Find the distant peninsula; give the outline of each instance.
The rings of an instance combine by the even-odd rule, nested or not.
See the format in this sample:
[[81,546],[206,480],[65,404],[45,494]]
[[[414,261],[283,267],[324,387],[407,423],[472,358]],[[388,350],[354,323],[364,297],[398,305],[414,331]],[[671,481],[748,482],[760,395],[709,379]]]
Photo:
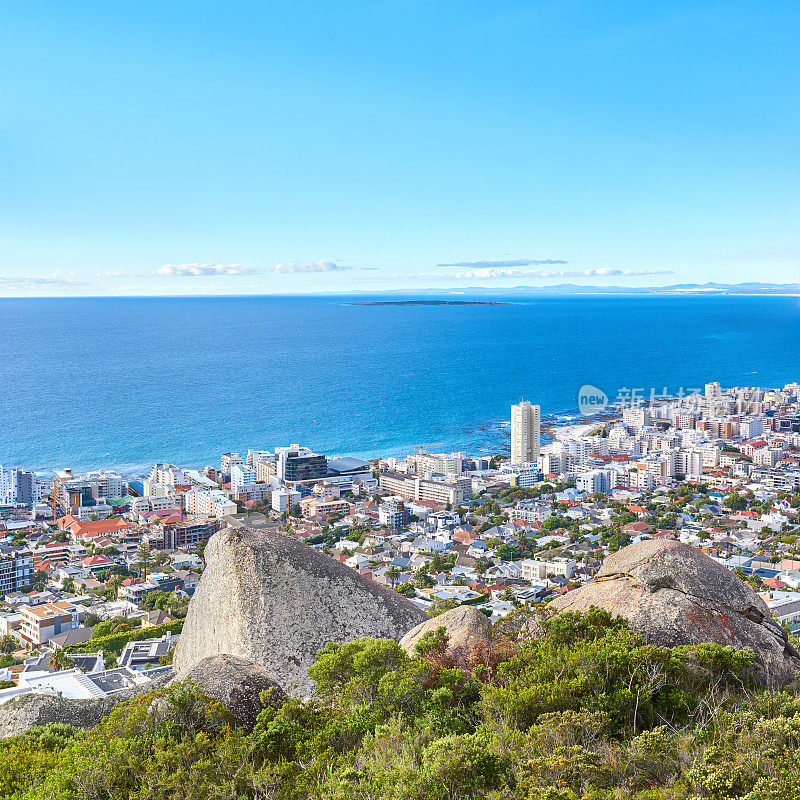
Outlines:
[[489,305],[511,305],[507,302],[487,301],[455,300],[419,300],[404,300],[393,301],[389,300],[375,301],[358,301],[349,303],[346,305],[387,306],[453,306],[476,305],[484,306]]

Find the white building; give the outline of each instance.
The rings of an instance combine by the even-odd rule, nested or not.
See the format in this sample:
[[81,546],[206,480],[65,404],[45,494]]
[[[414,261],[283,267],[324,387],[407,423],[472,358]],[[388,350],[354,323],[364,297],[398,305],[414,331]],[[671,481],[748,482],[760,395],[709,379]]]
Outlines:
[[0,505],[10,505],[16,502],[16,487],[14,479],[14,471],[5,467],[0,463]]
[[232,467],[236,464],[245,464],[244,460],[238,452],[231,452],[221,455],[221,472],[226,475],[231,474]]
[[575,561],[564,557],[557,557],[547,561],[532,559],[525,559],[516,563],[520,566],[522,578],[526,580],[544,580],[550,575],[557,575],[568,579],[572,577],[575,571],[577,565]]
[[703,453],[701,450],[693,449],[691,450],[679,450],[676,454],[676,462],[675,466],[678,473],[694,477],[702,476],[703,472]]
[[759,418],[748,418],[740,421],[739,424],[739,436],[744,439],[751,439],[763,435],[764,429],[763,419]]
[[183,494],[185,512],[192,515],[200,515],[220,518],[237,513],[237,506],[221,490],[207,490],[197,488]]
[[537,463],[532,464],[510,465],[504,465],[502,473],[511,476],[511,485],[524,488],[529,488],[537,484],[541,479],[541,472]]
[[243,463],[234,463],[231,467],[230,471],[231,481],[231,490],[235,493],[244,489],[245,487],[254,485],[257,481],[256,467],[249,467]]
[[511,406],[511,464],[537,463],[540,450],[540,407],[527,401],[523,401],[518,404]]
[[611,470],[601,470],[591,470],[577,475],[575,480],[577,489],[588,494],[598,493],[609,493],[613,488],[615,473]]
[[188,485],[190,482],[184,470],[172,464],[160,463],[154,466],[148,479],[144,481],[145,496],[153,495],[156,496],[163,495],[174,490],[174,486],[184,485]]
[[130,501],[129,514],[132,517],[151,512],[160,512],[175,508],[179,503],[173,496],[167,495],[161,496],[148,496],[135,498]]
[[518,519],[524,522],[543,522],[552,515],[553,508],[552,503],[544,501],[530,500],[519,502],[516,508],[512,511],[510,515],[512,519]]
[[274,460],[274,455],[271,451],[267,451],[248,449],[246,460],[246,465],[255,468],[258,463],[264,461],[269,461]]
[[444,475],[461,475],[463,471],[463,466],[464,462],[467,458],[467,454],[462,452],[446,454],[444,453],[427,453],[423,452],[412,457],[417,463],[417,471],[421,473],[430,472],[440,473]]
[[300,502],[301,496],[300,492],[287,487],[281,487],[272,491],[271,496],[271,505],[272,509],[280,513],[284,513],[288,508]]

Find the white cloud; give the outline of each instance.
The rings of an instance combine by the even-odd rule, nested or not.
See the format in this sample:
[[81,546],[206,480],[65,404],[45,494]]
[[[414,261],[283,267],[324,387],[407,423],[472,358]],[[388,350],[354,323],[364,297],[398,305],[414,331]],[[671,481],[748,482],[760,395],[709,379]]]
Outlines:
[[254,268],[239,264],[225,265],[192,263],[190,264],[167,264],[157,269],[153,274],[161,276],[176,276],[180,277],[193,276],[207,276],[228,275],[232,276],[253,274],[257,272]]
[[6,290],[23,291],[46,288],[71,288],[85,285],[84,281],[76,279],[76,272],[61,273],[58,269],[49,274],[41,276],[0,276],[0,290]]
[[500,278],[554,278],[634,276],[672,274],[673,270],[625,270],[614,268],[600,268],[586,269],[579,271],[527,270],[504,268],[481,268],[439,276],[458,279],[487,278],[495,279]]
[[278,264],[270,271],[275,274],[304,273],[310,273],[353,270],[351,266],[339,265],[331,261],[315,261],[317,262],[305,263],[292,262],[284,264]]
[[[262,274],[296,274],[347,271],[355,268],[339,264],[335,262],[321,260],[313,262],[291,262],[279,264],[270,269],[263,270],[240,264],[222,265],[206,263],[174,264],[167,264],[156,270],[153,274],[159,276],[183,277],[228,275],[232,276]],[[119,276],[123,273],[107,273],[108,277]]]
[[536,265],[555,265],[568,263],[567,261],[559,259],[510,259],[493,261],[489,260],[473,261],[465,261],[450,263],[441,263],[436,265],[440,267],[492,268],[497,268],[520,267]]

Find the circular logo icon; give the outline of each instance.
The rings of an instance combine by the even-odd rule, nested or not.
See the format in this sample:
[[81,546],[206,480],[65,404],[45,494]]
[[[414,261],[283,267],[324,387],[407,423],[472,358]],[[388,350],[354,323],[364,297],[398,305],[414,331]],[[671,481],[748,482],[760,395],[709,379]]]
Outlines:
[[609,399],[605,392],[597,387],[592,385],[586,384],[581,387],[578,394],[578,407],[581,414],[586,416],[590,416],[596,414],[605,410],[609,404]]

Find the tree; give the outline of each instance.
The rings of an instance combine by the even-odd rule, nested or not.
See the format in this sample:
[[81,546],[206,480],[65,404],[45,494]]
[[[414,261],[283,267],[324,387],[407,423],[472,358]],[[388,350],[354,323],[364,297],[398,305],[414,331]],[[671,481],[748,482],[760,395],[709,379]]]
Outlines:
[[39,570],[35,570],[32,576],[31,582],[26,586],[21,589],[25,592],[36,591],[43,591],[45,587],[48,577],[46,572]]
[[431,604],[431,605],[428,609],[428,615],[431,617],[435,617],[440,615],[451,609],[458,607],[459,603],[453,599],[438,599]]
[[122,633],[130,631],[140,627],[139,620],[132,620],[122,617],[115,617],[98,623],[92,630],[91,638],[97,638],[118,633]]
[[435,582],[429,574],[427,565],[423,563],[415,573],[415,583],[418,588],[428,588],[434,586]]
[[65,670],[72,669],[74,665],[72,660],[63,648],[57,648],[50,654],[49,662],[52,669],[57,672]]
[[492,564],[489,560],[484,558],[479,558],[475,563],[474,568],[477,575],[479,579],[482,579],[486,572]]
[[724,505],[728,508],[734,511],[740,511],[747,508],[747,501],[740,495],[734,492],[727,497],[724,501]]
[[12,653],[18,648],[18,644],[14,637],[10,635],[4,635],[0,641],[0,653]]
[[154,558],[147,541],[143,539],[140,544],[137,553],[137,557],[134,566],[143,581],[147,579],[148,569],[154,562]]
[[389,567],[386,573],[387,576],[390,580],[391,588],[394,589],[396,584],[399,579],[400,575],[400,570],[395,566],[393,565]]
[[110,576],[107,582],[106,587],[111,596],[112,599],[117,597],[118,591],[123,582],[123,578],[119,574],[114,574]]

